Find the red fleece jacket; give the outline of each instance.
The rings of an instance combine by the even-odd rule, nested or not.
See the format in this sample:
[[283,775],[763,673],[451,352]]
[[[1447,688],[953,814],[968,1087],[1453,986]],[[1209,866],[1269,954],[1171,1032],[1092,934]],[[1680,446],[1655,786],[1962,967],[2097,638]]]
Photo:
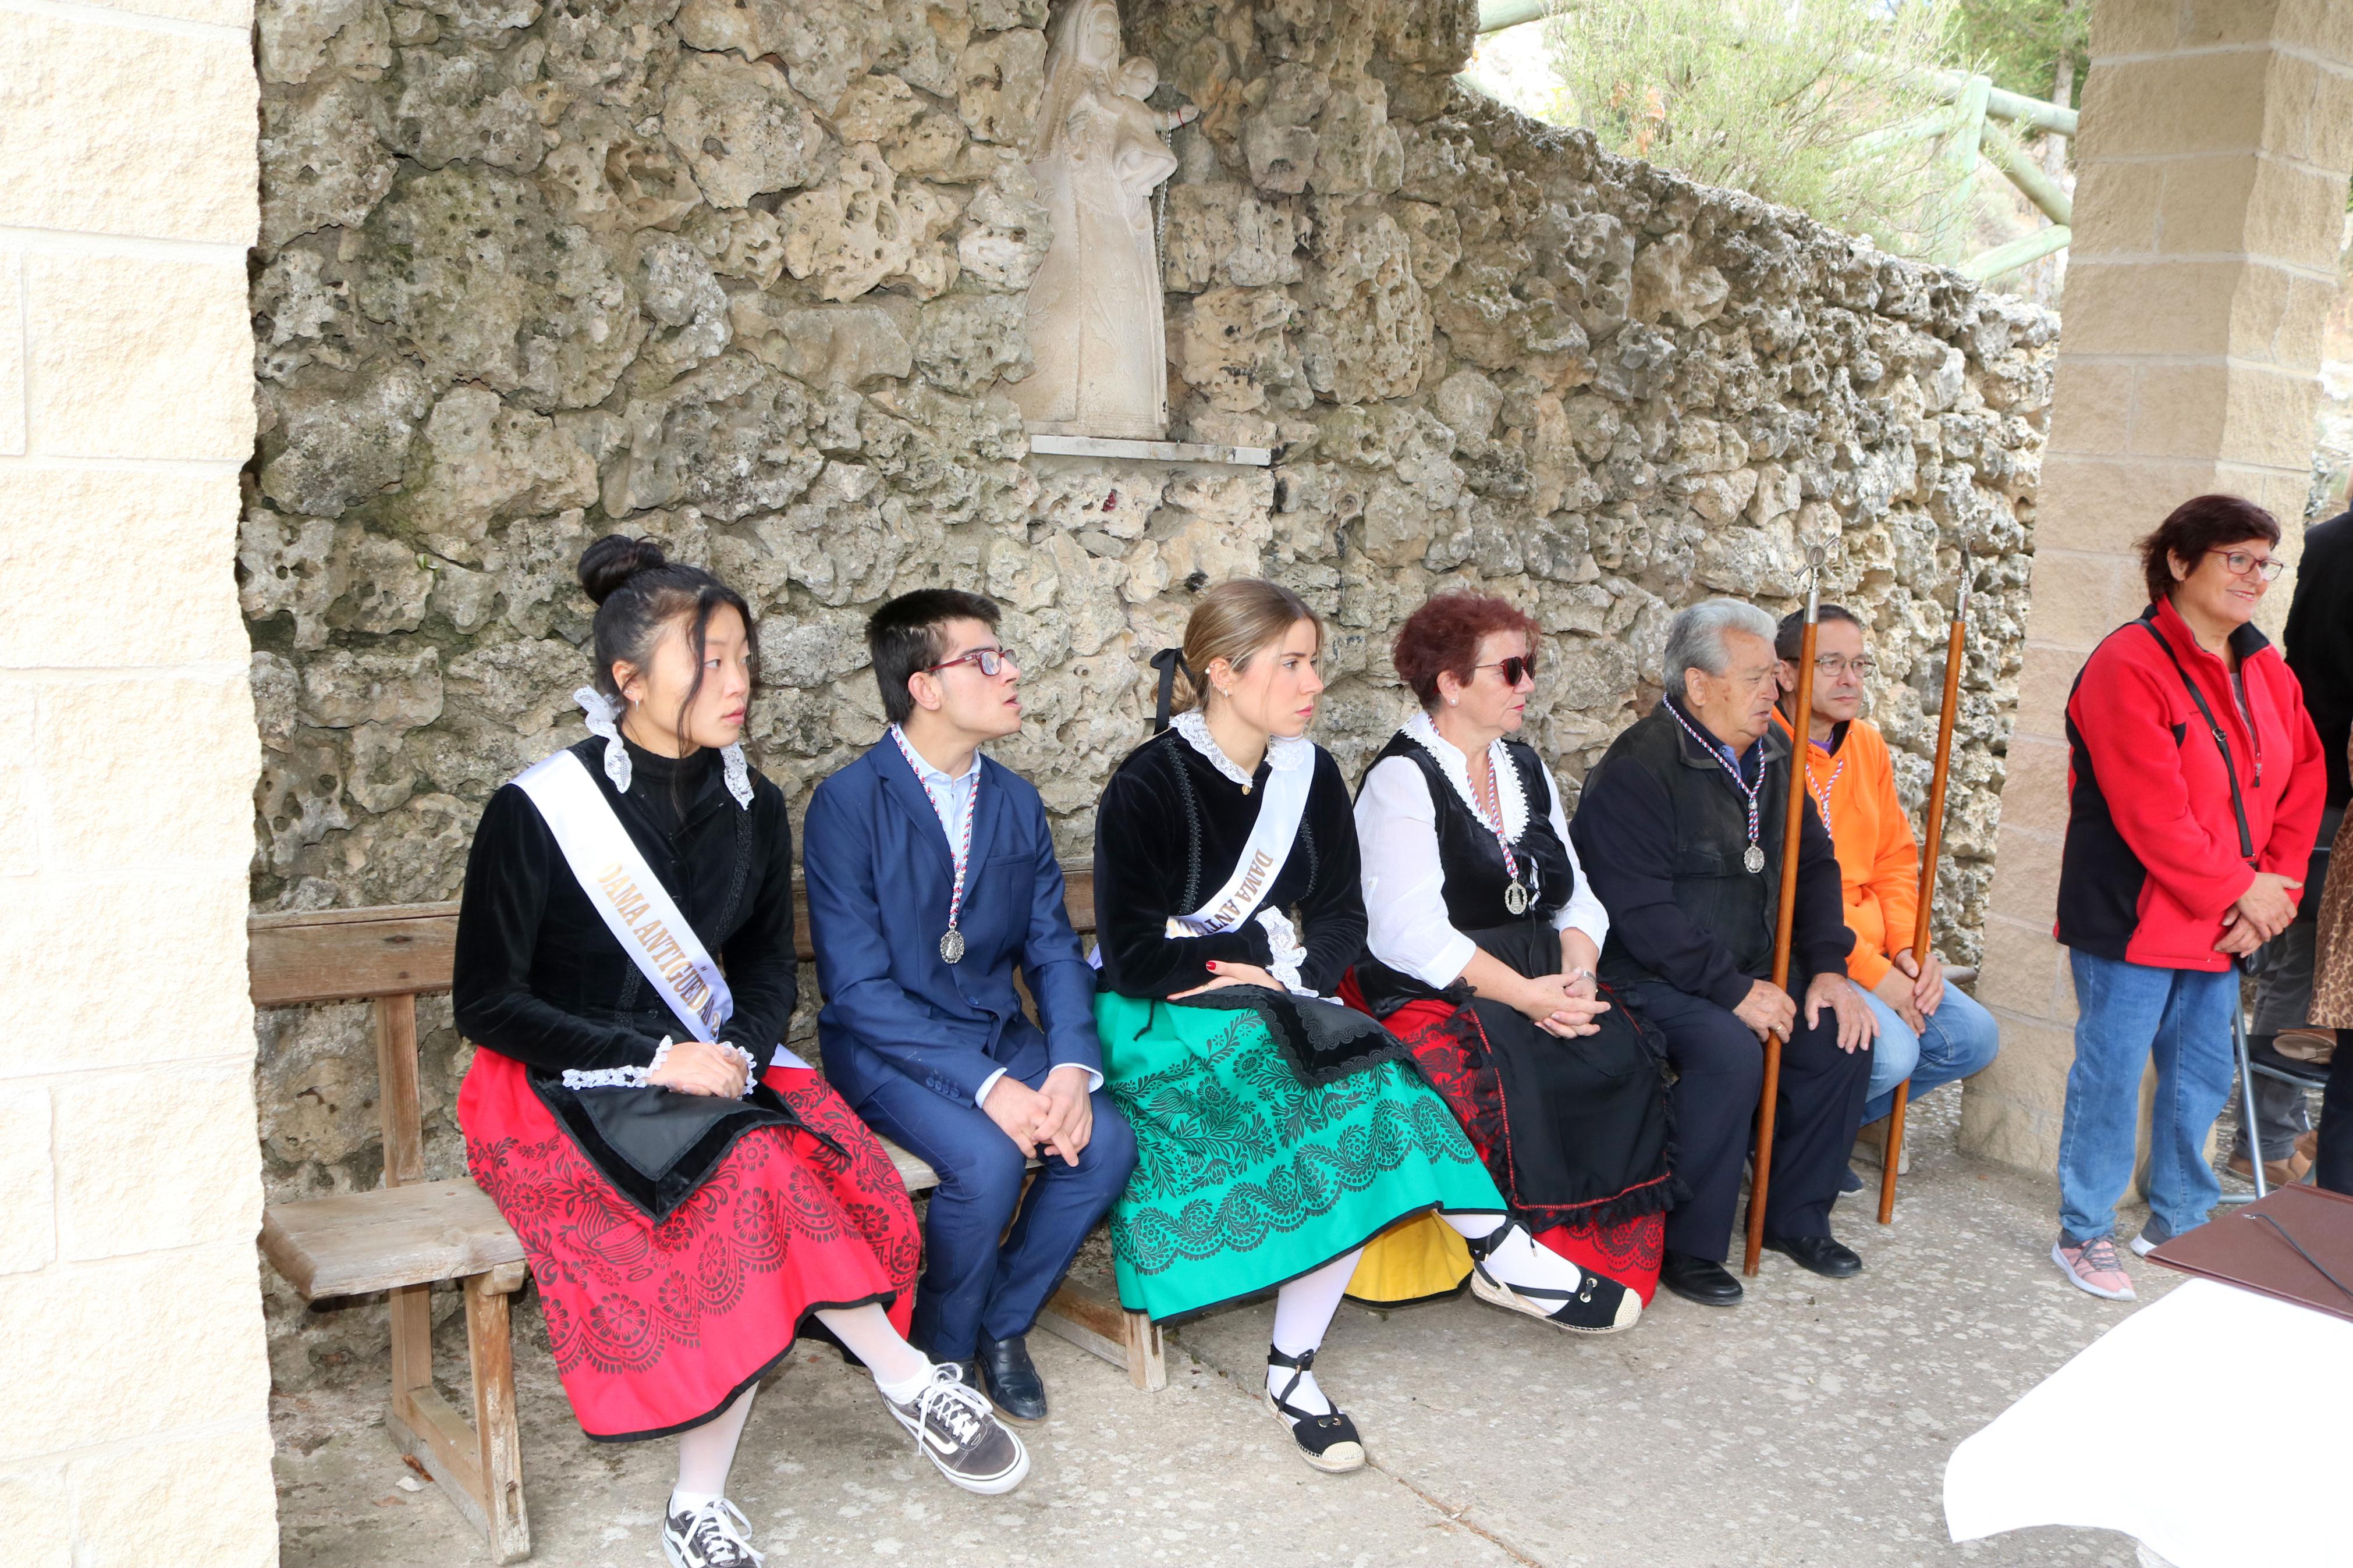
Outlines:
[[[2325,801],[2325,759],[2296,678],[2260,630],[2242,626],[2230,640],[2240,665],[2235,679],[2222,658],[2201,648],[2169,601],[2107,636],[2087,660],[2067,706],[2071,814],[2062,868],[2055,933],[2061,942],[2111,958],[2159,967],[2220,972],[2232,961],[2215,949],[2225,914],[2261,870],[2300,878],[2306,865]],[[2222,753],[2183,679],[2185,674],[2203,694],[2236,771],[2253,857],[2243,855]]]

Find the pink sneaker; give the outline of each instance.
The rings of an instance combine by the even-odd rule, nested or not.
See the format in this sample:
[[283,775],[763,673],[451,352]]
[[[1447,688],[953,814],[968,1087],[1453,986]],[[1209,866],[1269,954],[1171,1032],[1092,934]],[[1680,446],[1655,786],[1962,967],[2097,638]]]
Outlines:
[[2072,1283],[2090,1294],[2108,1300],[2131,1300],[2137,1299],[2130,1279],[2123,1269],[2112,1237],[2102,1237],[2076,1246],[2067,1245],[2063,1237],[2052,1247],[2052,1258]]

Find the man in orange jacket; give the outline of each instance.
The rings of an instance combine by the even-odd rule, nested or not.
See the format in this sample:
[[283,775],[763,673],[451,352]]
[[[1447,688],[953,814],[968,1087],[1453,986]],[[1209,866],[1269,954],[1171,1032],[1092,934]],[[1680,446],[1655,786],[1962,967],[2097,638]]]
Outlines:
[[[1810,795],[1832,837],[1843,885],[1845,919],[1856,940],[1847,962],[1849,977],[1878,1018],[1880,1030],[1863,1117],[1866,1125],[1889,1115],[1896,1086],[1910,1079],[1912,1100],[1983,1069],[1999,1051],[1998,1024],[1980,1004],[1944,984],[1942,965],[1932,946],[1917,969],[1909,952],[1917,912],[1919,852],[1896,790],[1888,746],[1878,730],[1861,716],[1865,681],[1873,668],[1857,616],[1841,605],[1820,605],[1805,778]],[[1788,732],[1802,641],[1802,615],[1794,613],[1780,622],[1777,638],[1783,696],[1774,718]],[[1849,1170],[1846,1191],[1860,1190],[1862,1181]]]

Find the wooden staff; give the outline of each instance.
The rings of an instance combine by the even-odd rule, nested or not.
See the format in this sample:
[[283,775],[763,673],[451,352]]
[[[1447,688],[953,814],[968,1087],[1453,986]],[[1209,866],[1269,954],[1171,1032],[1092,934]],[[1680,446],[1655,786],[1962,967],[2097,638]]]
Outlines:
[[[1820,573],[1825,552],[1817,545],[1809,550],[1808,586],[1795,700],[1789,778],[1784,824],[1772,984],[1786,992],[1790,966],[1798,866],[1803,809],[1807,800],[1802,747],[1806,744],[1813,679],[1820,603]],[[1752,1277],[1758,1271],[1770,1170],[1783,1038],[1768,1031],[1765,1044],[1762,1092],[1758,1112],[1743,1273]]]
[[[1951,749],[1956,722],[1969,589],[1968,540],[1962,540],[1961,570],[1948,636],[1947,658],[1932,783],[1925,821],[1917,908],[1911,948],[1915,970],[1924,967],[1929,949],[1932,907],[1945,815]],[[1892,1222],[1908,1100],[1908,1079],[1895,1086],[1883,1147],[1878,1222],[1885,1226]]]

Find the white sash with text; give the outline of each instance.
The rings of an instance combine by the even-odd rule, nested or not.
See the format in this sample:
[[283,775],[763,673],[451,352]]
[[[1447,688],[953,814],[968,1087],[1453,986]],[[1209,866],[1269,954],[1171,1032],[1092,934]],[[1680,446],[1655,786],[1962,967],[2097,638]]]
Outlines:
[[732,993],[714,961],[653,873],[578,757],[564,750],[526,770],[514,781],[537,806],[579,884],[617,941],[690,1034],[699,1040],[715,1044],[733,1010]]
[[1170,918],[1166,935],[1177,938],[1217,934],[1237,928],[1255,911],[1288,861],[1311,791],[1314,771],[1312,765],[1271,769],[1262,792],[1259,815],[1230,878],[1194,912]]

